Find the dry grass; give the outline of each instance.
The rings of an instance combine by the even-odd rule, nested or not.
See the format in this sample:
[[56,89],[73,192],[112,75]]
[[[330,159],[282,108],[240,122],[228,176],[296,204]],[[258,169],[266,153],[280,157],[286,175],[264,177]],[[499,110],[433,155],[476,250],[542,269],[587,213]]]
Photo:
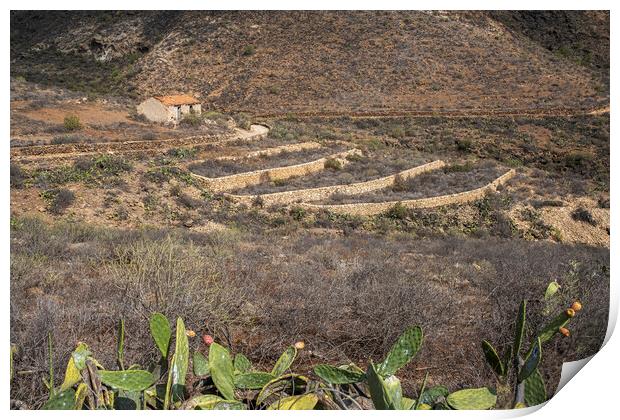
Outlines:
[[[48,332],[52,332],[56,343],[55,368],[59,372],[77,340],[88,341],[104,365],[114,364],[114,327],[120,316],[126,319],[127,337],[126,360],[146,365],[155,355],[144,319],[152,311],[159,310],[170,316],[184,316],[190,329],[209,333],[236,350],[242,350],[260,365],[272,361],[284,345],[303,338],[312,352],[331,362],[350,360],[363,363],[370,357],[376,359],[386,352],[393,339],[408,325],[419,324],[425,329],[426,341],[418,362],[403,374],[408,387],[417,367],[430,367],[432,381],[453,387],[482,385],[491,379],[484,367],[477,343],[483,338],[502,343],[512,340],[508,333],[519,299],[530,298],[533,316],[531,325],[537,325],[542,309],[541,297],[549,280],[556,279],[563,285],[561,296],[553,305],[558,308],[579,297],[586,308],[571,327],[572,338],[559,341],[546,350],[544,372],[557,380],[560,360],[581,358],[598,350],[607,325],[609,250],[601,248],[578,247],[520,241],[440,239],[419,241],[406,236],[385,237],[366,235],[331,237],[297,234],[288,238],[227,232],[204,234],[157,230],[125,231],[97,228],[76,223],[47,224],[35,219],[14,219],[12,223],[11,290],[11,340],[20,347],[16,370],[31,372],[18,375],[10,396],[37,405],[46,393],[40,378],[47,371],[44,341]],[[300,361],[302,370],[318,361],[304,353]]]

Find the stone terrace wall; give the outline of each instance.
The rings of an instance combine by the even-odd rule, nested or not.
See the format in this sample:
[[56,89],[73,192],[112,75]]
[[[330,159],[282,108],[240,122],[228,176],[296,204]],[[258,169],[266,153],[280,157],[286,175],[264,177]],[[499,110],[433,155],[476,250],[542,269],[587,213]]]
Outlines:
[[304,142],[295,144],[285,145],[254,151],[243,155],[237,156],[221,156],[214,159],[217,160],[226,160],[233,161],[248,158],[262,156],[268,156],[276,154],[283,152],[292,152],[315,149],[322,147],[321,143],[313,142]]
[[38,158],[43,159],[52,159],[59,155],[72,154],[85,154],[83,155],[102,153],[128,153],[185,146],[201,146],[207,144],[211,145],[216,144],[221,144],[242,139],[249,142],[263,139],[268,135],[268,131],[262,131],[255,134],[241,136],[237,133],[215,134],[205,134],[180,138],[176,138],[156,140],[136,140],[120,142],[87,143],[57,144],[52,144],[18,147],[11,148],[11,159],[18,159],[23,158],[34,159]]
[[493,191],[499,186],[511,179],[516,173],[513,168],[500,177],[482,187],[476,189],[458,193],[426,198],[398,201],[371,203],[355,203],[334,205],[320,204],[302,203],[301,207],[311,210],[327,210],[333,213],[364,216],[376,215],[385,212],[391,207],[399,203],[408,208],[428,208],[470,202],[483,197],[489,191]]
[[[443,161],[439,160],[405,170],[397,174],[384,177],[368,181],[345,185],[337,185],[290,191],[279,192],[260,195],[263,205],[288,204],[300,201],[313,201],[325,199],[335,193],[339,193],[347,195],[354,195],[368,192],[387,187],[393,184],[395,178],[398,174],[404,178],[413,177],[425,172],[441,168],[446,165]],[[241,195],[225,194],[229,197],[241,203],[250,204],[258,195]]]
[[343,159],[348,155],[361,153],[360,149],[352,149],[347,151],[335,154],[313,161],[289,166],[265,169],[215,178],[210,178],[192,173],[191,175],[194,179],[205,187],[215,192],[222,192],[258,184],[262,182],[267,176],[272,180],[285,179],[317,172],[324,169],[325,161],[330,158]]

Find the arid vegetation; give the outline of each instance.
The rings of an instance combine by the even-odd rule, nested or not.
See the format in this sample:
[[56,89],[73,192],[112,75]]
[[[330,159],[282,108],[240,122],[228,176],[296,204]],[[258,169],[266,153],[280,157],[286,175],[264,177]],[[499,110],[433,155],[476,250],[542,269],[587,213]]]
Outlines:
[[[545,384],[550,398],[559,378],[561,362],[590,356],[600,348],[607,326],[610,266],[610,147],[608,14],[501,12],[424,13],[420,12],[135,12],[14,12],[11,16],[11,280],[12,408],[64,405],[64,392],[87,408],[122,407],[87,398],[79,382],[99,375],[104,393],[131,405],[101,366],[163,373],[142,382],[165,387],[173,353],[154,345],[148,326],[152,316],[183,321],[177,332],[191,331],[187,354],[204,353],[214,340],[223,355],[245,355],[262,379],[293,372],[304,376],[303,395],[313,395],[318,380],[357,402],[334,402],[338,408],[382,407],[366,390],[395,374],[368,363],[388,360],[394,341],[424,332],[423,344],[397,371],[405,398],[390,408],[420,407],[457,408],[461,390],[494,388],[493,408],[513,407],[523,399],[512,396],[526,379]],[[192,358],[185,396],[169,394],[137,398],[150,408],[208,408],[232,398],[247,408],[266,408],[270,405],[237,384],[233,394]],[[197,94],[204,113],[190,114],[176,126],[148,122],[134,111],[138,98],[175,92]],[[534,376],[498,368],[519,358],[504,358],[523,299],[529,302],[521,356],[528,358],[544,325],[560,316],[553,341],[544,336],[544,355]],[[464,201],[416,209],[406,201],[475,190],[511,170],[511,178]],[[312,207],[313,203],[386,203],[378,212],[363,216]],[[81,368],[78,380],[62,390],[62,374],[76,354],[92,364]],[[560,336],[568,309],[577,299],[584,308],[570,322],[570,336]],[[290,363],[277,375],[272,371],[283,351]],[[169,53],[166,81],[161,79],[162,51]],[[335,384],[326,379],[337,373],[355,381]],[[119,357],[119,322],[122,318],[125,340]],[[539,403],[542,394],[528,395],[525,405]],[[420,389],[424,387],[442,391],[431,398]],[[539,18],[547,21],[550,32],[538,30]],[[215,394],[221,400],[204,402],[203,393]],[[50,359],[57,381],[48,384]],[[316,407],[336,408],[317,398]],[[291,356],[294,342],[305,344]],[[243,372],[234,364],[233,380]]]
[[[583,314],[571,325],[572,336],[546,351],[545,376],[557,382],[560,360],[581,358],[597,350],[606,329],[609,264],[607,250],[514,240],[439,239],[420,241],[401,235],[392,238],[363,235],[328,237],[303,234],[288,238],[228,232],[200,234],[179,230],[122,231],[71,223],[48,224],[39,219],[12,219],[12,340],[19,348],[16,364],[18,371],[12,397],[34,405],[41,404],[46,394],[40,378],[47,370],[46,338],[49,331],[55,339],[55,371],[61,372],[72,347],[62,343],[88,342],[102,364],[114,365],[115,324],[124,317],[128,339],[125,349],[126,361],[145,365],[157,359],[144,323],[153,311],[183,317],[188,327],[214,336],[219,341],[251,358],[259,367],[274,360],[285,345],[303,339],[314,357],[307,351],[300,361],[302,367],[317,361],[353,361],[362,365],[369,357],[378,359],[388,351],[394,338],[412,323],[423,327],[429,340],[419,355],[425,366],[438,366],[430,370],[432,381],[454,388],[466,384],[473,387],[488,383],[490,377],[483,367],[478,345],[481,339],[500,342],[515,314],[514,299],[529,298],[536,323],[546,309],[557,310],[579,296],[584,306]],[[551,302],[541,301],[547,283],[554,278],[562,285],[561,293]],[[401,372],[405,388],[412,391],[410,379],[419,378],[415,370]],[[389,308],[399,308],[397,316],[385,316]],[[457,344],[465,349],[462,354],[452,351]]]

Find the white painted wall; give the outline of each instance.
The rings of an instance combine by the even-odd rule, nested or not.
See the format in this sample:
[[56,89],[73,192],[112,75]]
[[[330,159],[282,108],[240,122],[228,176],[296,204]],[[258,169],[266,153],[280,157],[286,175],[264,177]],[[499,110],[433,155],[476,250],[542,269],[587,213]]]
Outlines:
[[149,98],[141,103],[137,106],[137,112],[145,116],[149,120],[155,122],[165,123],[174,120],[174,116],[167,107],[157,100],[153,98]]

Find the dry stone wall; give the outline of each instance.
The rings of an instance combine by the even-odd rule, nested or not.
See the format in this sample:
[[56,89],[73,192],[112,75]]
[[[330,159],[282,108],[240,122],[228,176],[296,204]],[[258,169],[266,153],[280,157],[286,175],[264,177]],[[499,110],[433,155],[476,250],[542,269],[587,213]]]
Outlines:
[[332,205],[322,204],[302,203],[301,207],[311,210],[327,210],[333,213],[364,216],[368,216],[383,213],[398,203],[408,208],[428,208],[456,204],[467,203],[482,198],[489,191],[494,191],[499,186],[503,184],[516,175],[515,169],[512,169],[485,186],[476,189],[458,193],[426,198],[409,200],[372,203],[356,203]]
[[210,178],[192,173],[192,176],[198,183],[214,192],[222,192],[258,184],[264,181],[267,177],[272,180],[285,179],[317,172],[324,169],[325,160],[332,158],[343,160],[349,155],[362,153],[359,149],[352,149],[347,151],[335,154],[313,161],[289,166],[265,169],[215,178]]
[[249,158],[263,156],[269,156],[281,153],[282,152],[292,152],[315,149],[322,147],[321,143],[313,142],[305,142],[301,143],[279,146],[255,151],[242,155],[238,156],[221,156],[214,159],[217,160],[225,160],[234,161]]
[[33,160],[38,159],[52,159],[64,155],[85,155],[101,153],[117,153],[121,154],[186,146],[198,146],[206,144],[223,144],[243,138],[246,141],[257,141],[266,137],[268,133],[267,129],[262,130],[255,130],[257,134],[248,134],[240,136],[239,133],[213,134],[206,134],[181,138],[177,138],[157,140],[137,140],[121,142],[89,143],[65,144],[53,144],[19,147],[11,148],[11,159],[18,160],[24,158]]
[[[438,169],[446,165],[443,161],[439,160],[406,170],[396,174],[368,181],[345,185],[337,185],[299,190],[279,192],[260,195],[262,201],[265,205],[288,204],[303,201],[313,201],[325,199],[335,193],[350,195],[360,194],[384,188],[392,185],[396,176],[400,176],[404,178],[408,178],[416,176],[422,173]],[[225,194],[229,197],[241,203],[250,204],[258,195],[241,195]]]

